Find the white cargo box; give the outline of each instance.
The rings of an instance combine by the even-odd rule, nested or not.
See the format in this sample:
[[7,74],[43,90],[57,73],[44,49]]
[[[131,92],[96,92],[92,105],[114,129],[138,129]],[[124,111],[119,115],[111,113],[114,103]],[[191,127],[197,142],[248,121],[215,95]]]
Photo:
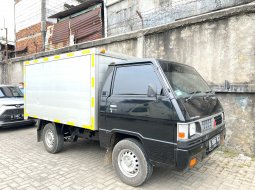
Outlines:
[[105,53],[101,53],[95,48],[57,55],[24,62],[24,114],[25,118],[29,117],[43,119],[45,120],[93,130],[98,130],[98,107],[99,89],[102,85],[108,65],[113,62],[126,59],[126,58],[112,54]]

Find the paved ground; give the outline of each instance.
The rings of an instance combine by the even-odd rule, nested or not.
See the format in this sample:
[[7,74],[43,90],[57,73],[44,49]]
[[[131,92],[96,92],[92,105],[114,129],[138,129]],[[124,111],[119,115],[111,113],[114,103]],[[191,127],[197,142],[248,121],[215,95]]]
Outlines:
[[[66,143],[63,152],[55,155],[50,154],[45,151],[42,143],[36,143],[36,129],[32,127],[8,129],[0,129],[0,189],[68,189],[72,190],[77,189],[102,189],[106,190],[111,189],[135,189],[120,182],[116,176],[111,166],[107,163],[104,155],[105,151],[99,147],[99,143],[82,140],[76,143]],[[196,166],[192,171],[180,172],[172,171],[168,169],[158,168],[155,169],[151,179],[145,184],[137,189],[196,189],[255,189],[255,160],[240,156],[232,156],[221,152],[217,152]]]

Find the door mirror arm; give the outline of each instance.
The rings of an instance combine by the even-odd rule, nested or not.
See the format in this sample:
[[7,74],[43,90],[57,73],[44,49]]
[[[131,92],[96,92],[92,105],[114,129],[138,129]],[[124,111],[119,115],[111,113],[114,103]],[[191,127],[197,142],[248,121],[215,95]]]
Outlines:
[[154,97],[157,99],[154,101],[158,102],[157,89],[155,85],[150,84],[148,85],[147,96],[150,97]]

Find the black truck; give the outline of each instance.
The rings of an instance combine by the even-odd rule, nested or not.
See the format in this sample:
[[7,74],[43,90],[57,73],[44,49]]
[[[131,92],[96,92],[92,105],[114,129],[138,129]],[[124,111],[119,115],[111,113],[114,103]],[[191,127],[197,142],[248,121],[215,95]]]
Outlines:
[[[153,171],[153,167],[171,167],[174,169],[183,170],[188,168],[192,168],[200,161],[207,156],[224,142],[226,132],[224,118],[224,111],[218,99],[195,69],[186,65],[169,61],[157,59],[130,59],[107,64],[102,81],[95,90],[98,94],[94,106],[97,113],[95,116],[96,123],[92,128],[86,127],[80,127],[74,123],[61,121],[48,117],[36,116],[29,113],[34,111],[29,108],[29,88],[26,96],[28,117],[39,119],[37,131],[39,141],[43,140],[46,150],[51,153],[56,153],[62,150],[64,140],[71,141],[75,141],[80,137],[90,139],[99,140],[101,146],[112,153],[112,163],[118,177],[125,183],[132,186],[139,186],[149,179]],[[107,56],[107,54],[95,53],[96,56]],[[99,58],[93,58],[91,61],[100,62]],[[28,70],[25,73],[33,72]],[[26,85],[29,86],[29,79]],[[43,97],[47,97],[46,93]]]

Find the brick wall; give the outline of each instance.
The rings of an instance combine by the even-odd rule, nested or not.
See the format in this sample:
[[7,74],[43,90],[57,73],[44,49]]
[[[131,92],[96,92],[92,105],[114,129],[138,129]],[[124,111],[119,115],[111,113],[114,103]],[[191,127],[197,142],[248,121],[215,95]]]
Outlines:
[[[42,38],[41,27],[41,23],[37,23],[37,24],[31,26],[27,28],[21,30],[16,33],[16,50],[22,50],[26,48],[27,46],[27,52],[25,53],[19,53],[15,54],[18,56],[29,55],[42,51]],[[47,23],[47,27],[51,25],[53,24],[49,22],[47,22]]]

